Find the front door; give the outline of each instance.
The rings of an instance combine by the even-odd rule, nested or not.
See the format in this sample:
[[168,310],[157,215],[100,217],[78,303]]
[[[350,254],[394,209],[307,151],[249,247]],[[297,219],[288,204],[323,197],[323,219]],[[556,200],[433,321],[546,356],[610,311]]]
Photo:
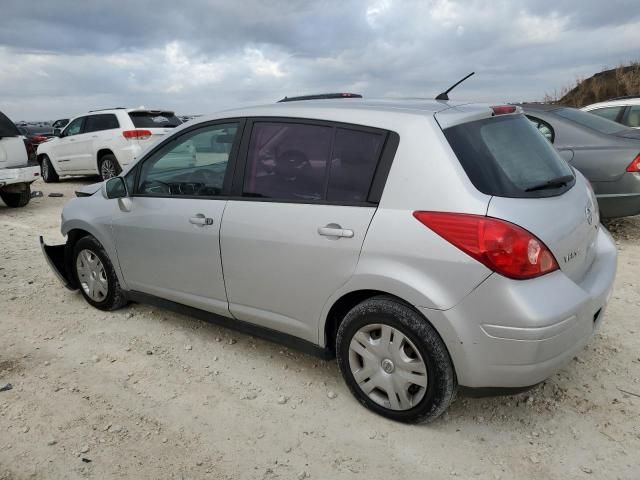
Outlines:
[[[339,127],[328,122],[286,121],[255,121],[242,152],[247,152],[243,178],[237,192],[244,198],[229,201],[224,215],[221,236],[221,250],[230,311],[236,318],[318,343],[318,322],[323,306],[332,294],[349,279],[355,270],[366,232],[376,210],[375,202],[370,202],[368,194],[386,134],[376,130]],[[238,161],[238,171],[244,162]]]
[[74,173],[81,170],[82,160],[87,157],[87,150],[90,149],[89,135],[83,133],[83,127],[86,117],[80,117],[73,120],[64,130],[60,138],[54,140],[50,150],[53,159],[57,161],[59,168],[67,173]]
[[186,305],[225,315],[229,315],[221,264],[219,236],[221,222],[227,201],[221,198],[225,193],[225,179],[229,173],[227,167],[240,133],[240,122],[225,122],[192,129],[171,140],[152,153],[127,175],[137,175],[137,182],[127,177],[127,185],[134,185],[129,210],[122,210],[115,215],[113,221],[119,264],[128,289],[153,295]]

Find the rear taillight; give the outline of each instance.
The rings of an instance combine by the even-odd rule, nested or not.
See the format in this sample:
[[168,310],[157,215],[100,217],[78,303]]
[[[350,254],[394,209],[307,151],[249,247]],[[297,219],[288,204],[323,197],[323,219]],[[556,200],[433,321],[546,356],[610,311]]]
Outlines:
[[544,243],[523,228],[505,221],[483,216],[466,214],[435,212],[417,211],[412,214],[416,219],[455,246],[494,271],[510,278],[517,279],[527,279],[543,275],[559,268],[556,260]]
[[500,105],[496,106],[492,106],[491,108],[493,112],[494,115],[496,115],[511,114],[516,112],[516,107],[512,105]]
[[152,132],[148,130],[137,129],[135,130],[126,130],[122,132],[124,137],[128,139],[132,139],[143,140],[150,138],[152,134]]
[[640,154],[638,154],[632,162],[627,166],[626,171],[629,172],[636,172],[636,173],[640,172]]

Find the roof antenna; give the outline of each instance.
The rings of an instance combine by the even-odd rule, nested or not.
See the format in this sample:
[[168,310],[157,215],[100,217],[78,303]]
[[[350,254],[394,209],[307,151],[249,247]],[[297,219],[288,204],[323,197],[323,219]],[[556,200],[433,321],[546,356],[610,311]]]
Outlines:
[[436,100],[442,100],[446,101],[450,99],[449,98],[448,93],[451,91],[460,84],[476,73],[472,72],[466,76],[450,87],[450,88],[443,92],[438,95],[435,99]]

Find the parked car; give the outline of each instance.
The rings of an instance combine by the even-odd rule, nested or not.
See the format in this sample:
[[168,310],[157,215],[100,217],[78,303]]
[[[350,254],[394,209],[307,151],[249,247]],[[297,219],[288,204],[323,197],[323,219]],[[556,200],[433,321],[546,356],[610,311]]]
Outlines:
[[55,129],[59,129],[61,132],[68,123],[69,121],[68,117],[67,118],[61,119],[55,120],[52,124],[52,128]]
[[0,197],[7,206],[13,208],[27,205],[31,197],[30,184],[40,176],[37,166],[30,166],[25,142],[17,127],[10,119],[0,112]]
[[413,422],[433,419],[445,411],[460,387],[521,389],[542,382],[581,350],[601,324],[616,272],[616,248],[605,228],[600,225],[596,200],[584,176],[570,168],[517,107],[429,102],[378,102],[351,99],[290,102],[236,110],[194,120],[178,128],[137,159],[125,174],[82,189],[63,209],[61,231],[68,238],[63,246],[41,243],[45,257],[66,287],[79,290],[89,304],[101,310],[114,310],[134,301],[159,305],[289,344],[329,358],[335,355],[345,381],[357,399],[373,411],[398,421]]
[[640,96],[627,96],[615,98],[610,100],[589,105],[582,108],[581,110],[585,111],[624,125],[631,128],[640,129]]
[[94,111],[76,117],[71,120],[58,137],[38,146],[37,159],[41,167],[42,177],[45,182],[56,182],[62,175],[93,175],[98,174],[104,179],[110,178],[118,174],[128,165],[147,147],[181,123],[173,112],[161,110],[151,110],[143,108],[118,108]]
[[636,215],[640,213],[640,132],[595,115],[572,108],[548,104],[526,104],[522,106],[527,116],[556,148],[564,159],[580,171],[589,180],[598,200],[601,216],[608,218]]
[[27,125],[25,126],[18,126],[19,131],[23,137],[27,150],[29,161],[32,163],[37,164],[37,146],[53,137],[53,129],[50,127],[38,127]]

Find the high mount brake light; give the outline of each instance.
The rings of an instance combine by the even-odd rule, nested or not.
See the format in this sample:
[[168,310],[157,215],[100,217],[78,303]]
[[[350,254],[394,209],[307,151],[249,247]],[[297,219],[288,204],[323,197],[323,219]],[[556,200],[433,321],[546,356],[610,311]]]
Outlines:
[[509,278],[521,280],[540,276],[558,269],[558,264],[554,256],[544,243],[529,232],[514,224],[494,218],[477,215],[455,213],[416,211],[412,215],[424,225],[458,248],[494,271]]
[[636,173],[640,172],[640,154],[638,154],[632,162],[627,166],[626,171],[629,172],[636,172]]
[[144,140],[149,138],[152,136],[152,132],[148,130],[137,129],[135,130],[126,130],[122,132],[123,136],[128,139],[133,139]]
[[511,114],[516,112],[516,107],[512,105],[500,105],[496,106],[492,106],[491,108],[493,112],[494,115],[496,115]]

